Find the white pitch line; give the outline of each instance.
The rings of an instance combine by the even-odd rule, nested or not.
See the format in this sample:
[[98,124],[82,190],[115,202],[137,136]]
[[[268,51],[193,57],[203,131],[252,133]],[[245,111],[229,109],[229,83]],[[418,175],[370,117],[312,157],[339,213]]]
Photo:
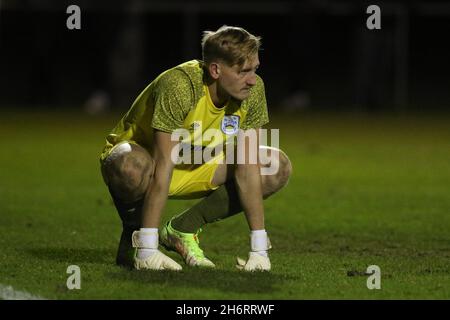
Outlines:
[[7,286],[0,283],[0,299],[7,300],[48,300],[44,298],[39,296],[36,296],[25,291],[22,291],[16,290],[11,286]]

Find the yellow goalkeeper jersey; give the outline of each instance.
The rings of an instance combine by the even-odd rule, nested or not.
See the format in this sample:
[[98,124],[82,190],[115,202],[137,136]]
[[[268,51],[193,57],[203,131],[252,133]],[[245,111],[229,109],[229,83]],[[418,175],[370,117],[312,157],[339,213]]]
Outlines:
[[[250,89],[250,96],[241,102],[231,98],[225,106],[218,108],[212,102],[207,85],[204,82],[204,73],[203,62],[199,60],[192,60],[179,65],[162,73],[144,89],[136,99],[132,106],[106,138],[106,144],[101,155],[101,161],[107,157],[112,147],[123,141],[129,141],[136,142],[150,152],[152,144],[153,130],[156,129],[164,132],[171,133],[178,129],[183,129],[203,135],[208,129],[216,129],[222,134],[224,142],[236,133],[239,128],[244,130],[261,127],[269,122],[264,85],[262,80],[258,75],[256,85]],[[203,140],[202,145],[207,146],[211,141]],[[193,136],[192,141],[197,141]]]

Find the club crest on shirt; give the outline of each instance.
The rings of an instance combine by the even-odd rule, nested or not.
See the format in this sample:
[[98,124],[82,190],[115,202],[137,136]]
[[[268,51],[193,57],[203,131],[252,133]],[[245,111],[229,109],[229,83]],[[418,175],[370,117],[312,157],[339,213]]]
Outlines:
[[240,117],[236,115],[225,115],[221,123],[221,128],[222,132],[228,135],[233,135],[237,133],[239,129],[239,123]]

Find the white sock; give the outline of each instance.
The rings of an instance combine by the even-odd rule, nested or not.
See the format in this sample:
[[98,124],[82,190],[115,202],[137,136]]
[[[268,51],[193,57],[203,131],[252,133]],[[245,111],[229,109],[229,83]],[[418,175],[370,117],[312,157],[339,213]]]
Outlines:
[[145,259],[158,251],[157,246],[158,248],[158,228],[140,228],[140,240],[144,243],[150,243],[152,248],[138,248],[137,253],[137,258],[141,259]]
[[252,230],[250,234],[251,242],[251,251],[265,257],[268,257],[267,248],[267,244],[268,242],[267,237],[267,233],[264,228],[261,230]]

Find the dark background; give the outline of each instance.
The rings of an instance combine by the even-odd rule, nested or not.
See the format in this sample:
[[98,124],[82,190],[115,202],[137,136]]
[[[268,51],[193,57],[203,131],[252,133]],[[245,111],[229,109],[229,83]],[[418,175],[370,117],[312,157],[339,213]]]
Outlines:
[[[440,1],[268,1],[150,1],[6,1],[0,3],[0,108],[9,108],[21,106],[59,108],[78,106],[94,113],[109,109],[126,110],[140,91],[161,72],[184,61],[201,57],[200,41],[203,30],[215,30],[224,24],[240,26],[262,37],[263,49],[260,53],[261,67],[259,72],[265,81],[267,99],[271,108],[286,112],[302,110],[325,110],[376,112],[380,111],[397,112],[447,110],[450,105],[450,4]],[[381,7],[381,30],[367,30],[366,25],[366,9],[371,3]],[[66,7],[76,3],[81,9],[81,30],[68,30]]]

